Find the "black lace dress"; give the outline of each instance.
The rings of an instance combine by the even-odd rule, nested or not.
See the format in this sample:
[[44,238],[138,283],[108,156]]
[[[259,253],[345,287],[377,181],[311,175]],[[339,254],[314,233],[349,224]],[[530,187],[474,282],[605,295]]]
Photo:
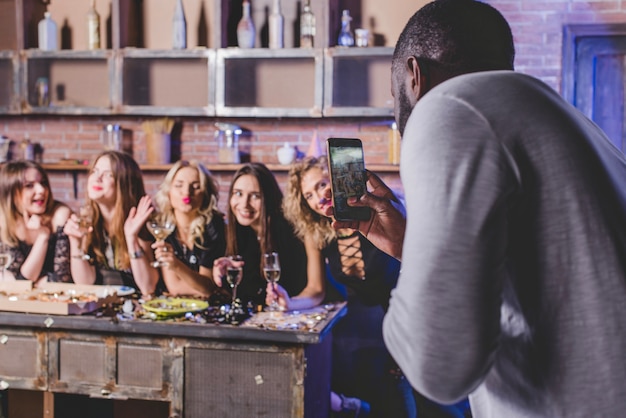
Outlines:
[[[69,240],[63,231],[63,227],[59,226],[56,231],[50,235],[47,251],[42,269],[38,277],[46,276],[48,281],[53,282],[72,282],[70,271],[70,267],[69,256],[70,252],[69,247]],[[19,280],[26,280],[20,271],[22,265],[30,253],[32,246],[20,240],[17,245],[10,250],[12,261],[7,270],[13,273],[14,277]]]

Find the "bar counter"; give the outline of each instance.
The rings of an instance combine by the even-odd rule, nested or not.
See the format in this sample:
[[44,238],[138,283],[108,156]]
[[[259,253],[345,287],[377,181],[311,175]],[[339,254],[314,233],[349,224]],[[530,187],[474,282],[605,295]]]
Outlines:
[[[249,321],[256,320],[257,325],[233,325],[136,319],[119,321],[109,317],[35,314],[0,312],[0,388],[43,391],[50,396],[54,393],[70,393],[117,400],[132,399],[168,402],[170,418],[204,418],[208,416],[232,417],[315,418],[328,416],[329,404],[332,328],[346,310],[345,303],[328,306],[321,319],[310,328],[291,330],[268,329],[258,319],[267,313],[254,316]],[[48,410],[44,416],[53,417]]]

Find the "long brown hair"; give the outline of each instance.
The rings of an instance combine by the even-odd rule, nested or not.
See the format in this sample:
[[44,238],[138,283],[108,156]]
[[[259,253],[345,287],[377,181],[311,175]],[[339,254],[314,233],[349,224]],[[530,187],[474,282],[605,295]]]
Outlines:
[[16,227],[18,224],[18,219],[22,218],[21,208],[17,205],[16,200],[18,196],[22,191],[25,185],[25,172],[29,169],[35,169],[41,176],[41,183],[47,190],[47,198],[44,216],[52,216],[54,210],[59,203],[54,201],[47,174],[43,168],[35,162],[26,160],[19,160],[5,163],[0,170],[0,238],[6,245],[15,246],[19,241],[16,234]]
[[245,175],[250,175],[256,178],[259,184],[261,195],[261,212],[260,216],[261,224],[261,233],[259,237],[260,252],[263,254],[274,250],[275,246],[272,240],[272,231],[284,221],[283,225],[287,224],[282,213],[281,205],[282,205],[283,194],[274,176],[268,168],[261,163],[247,163],[240,168],[234,175],[229,189],[228,218],[228,223],[226,229],[227,247],[226,254],[238,254],[237,235],[237,228],[239,225],[230,205],[230,200],[233,193],[233,187],[236,181],[241,177]]
[[[130,268],[130,260],[124,230],[124,223],[132,207],[136,206],[141,198],[146,194],[141,171],[135,160],[128,154],[122,152],[109,150],[101,153],[94,159],[89,171],[90,176],[97,161],[102,158],[108,158],[111,164],[111,168],[116,187],[116,201],[114,214],[110,224],[108,234],[114,254],[114,265],[109,267],[122,270]],[[93,223],[93,232],[87,236],[88,251],[94,254],[99,264],[107,265],[106,257],[104,253],[106,246],[106,233],[103,218],[97,203],[89,199],[88,203],[92,208],[94,216]],[[148,237],[146,232],[144,236]]]

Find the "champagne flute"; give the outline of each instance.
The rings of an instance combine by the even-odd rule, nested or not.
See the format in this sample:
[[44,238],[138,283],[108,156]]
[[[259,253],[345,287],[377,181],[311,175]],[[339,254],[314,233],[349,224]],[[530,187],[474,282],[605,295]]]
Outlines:
[[[231,288],[232,292],[232,299],[229,312],[231,317],[231,323],[237,323],[235,316],[237,312],[237,307],[236,296],[237,286],[241,283],[242,277],[242,267],[240,266],[229,265],[226,270],[226,280]],[[240,255],[233,255],[228,257],[231,261],[239,263],[239,262],[243,261],[243,257]]]
[[88,204],[84,204],[79,208],[78,213],[78,223],[79,229],[82,234],[81,238],[80,251],[81,251],[80,258],[87,261],[91,259],[91,257],[85,250],[86,237],[89,232],[89,228],[93,226],[93,211],[92,207]]
[[[266,279],[271,285],[275,293],[275,286],[276,282],[280,279],[281,271],[279,256],[277,252],[272,252],[263,255],[263,271]],[[267,308],[268,311],[273,312],[281,310],[278,303],[275,298]]]
[[[151,216],[146,225],[148,230],[154,237],[158,241],[163,241],[175,230],[175,225],[173,221],[166,219],[164,215],[159,213],[156,213]],[[167,263],[163,263],[156,259],[151,265],[155,268],[167,265]]]
[[12,260],[12,256],[10,252],[10,247],[4,243],[0,241],[0,261],[1,277],[3,282],[5,279],[5,269],[11,264]]
[[[235,304],[236,296],[236,290],[242,279],[242,267],[240,266],[228,265],[226,273],[226,280],[232,290],[232,303],[231,307]],[[238,263],[243,260],[242,255],[233,255],[228,257],[230,260]]]

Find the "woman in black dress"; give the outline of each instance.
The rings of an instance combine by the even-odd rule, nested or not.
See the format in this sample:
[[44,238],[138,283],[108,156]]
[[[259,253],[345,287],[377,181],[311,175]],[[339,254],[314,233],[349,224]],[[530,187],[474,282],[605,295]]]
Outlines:
[[211,295],[216,287],[211,278],[213,262],[224,255],[226,245],[224,216],[217,208],[219,192],[218,186],[209,170],[199,162],[180,160],[170,169],[160,187],[155,199],[160,212],[168,219],[174,221],[177,229],[163,242],[156,241],[153,246],[156,258],[162,263],[161,272],[167,292],[173,295],[193,295],[207,297]]

